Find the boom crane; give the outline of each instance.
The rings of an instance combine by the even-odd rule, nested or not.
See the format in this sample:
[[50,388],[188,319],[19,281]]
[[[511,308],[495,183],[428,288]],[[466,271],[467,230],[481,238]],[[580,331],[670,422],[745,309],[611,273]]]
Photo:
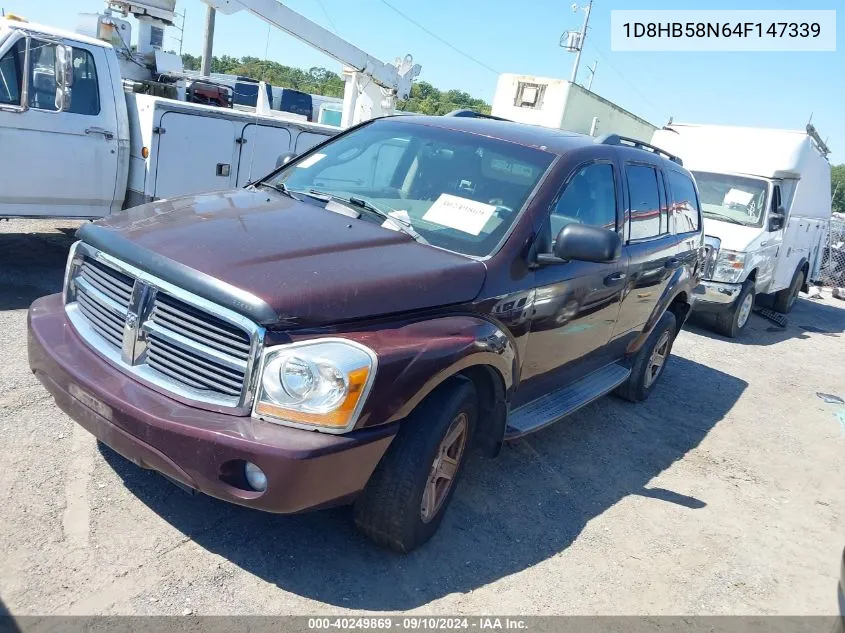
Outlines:
[[345,83],[344,101],[341,126],[345,127],[377,117],[393,114],[397,99],[406,99],[409,95],[413,79],[419,75],[421,67],[414,63],[411,54],[398,59],[392,64],[383,62],[275,0],[201,0],[206,4],[226,15],[246,11],[342,63]]

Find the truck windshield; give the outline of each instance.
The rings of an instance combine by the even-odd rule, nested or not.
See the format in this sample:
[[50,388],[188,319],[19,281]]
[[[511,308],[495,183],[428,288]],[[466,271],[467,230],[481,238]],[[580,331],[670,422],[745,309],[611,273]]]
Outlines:
[[765,214],[768,185],[766,180],[752,177],[693,171],[700,192],[702,215],[712,219],[756,227],[762,226]]
[[[511,228],[530,195],[554,159],[553,153],[483,136],[392,119],[381,119],[348,133],[293,162],[268,182],[273,185],[284,185],[288,191],[305,193],[320,192],[355,203],[365,202],[395,217],[397,222],[385,221],[374,214],[362,217],[398,229],[397,223],[411,227],[430,244],[471,256],[486,256],[494,250]],[[302,197],[305,201],[320,204],[314,197]]]

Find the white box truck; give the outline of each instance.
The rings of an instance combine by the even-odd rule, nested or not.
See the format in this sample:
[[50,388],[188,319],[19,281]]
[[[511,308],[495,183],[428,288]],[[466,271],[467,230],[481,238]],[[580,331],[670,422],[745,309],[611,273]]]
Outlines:
[[160,198],[234,188],[270,173],[285,154],[300,153],[340,131],[335,127],[180,101],[126,91],[114,47],[101,40],[40,25],[0,18],[0,218],[24,217],[101,218],[125,208]]
[[681,158],[697,180],[708,254],[701,284],[697,290],[695,310],[715,313],[717,329],[726,336],[737,337],[746,326],[757,295],[770,295],[775,310],[785,314],[791,310],[800,290],[818,277],[828,233],[831,213],[831,170],[827,159],[828,149],[812,126],[803,131],[708,125],[677,124],[673,123],[654,133],[651,143]]

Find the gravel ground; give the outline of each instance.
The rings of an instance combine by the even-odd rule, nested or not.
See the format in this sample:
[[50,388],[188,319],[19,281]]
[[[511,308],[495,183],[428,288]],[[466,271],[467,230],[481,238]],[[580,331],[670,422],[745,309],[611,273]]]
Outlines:
[[354,532],[346,509],[292,517],[271,516],[182,491],[156,474],[143,471],[109,451],[99,452],[94,439],[59,411],[28,370],[25,341],[26,308],[36,296],[58,291],[74,223],[0,222],[0,584],[0,604],[15,614],[314,614],[379,611],[464,614],[834,614],[839,561],[845,539],[845,405],[823,403],[817,391],[845,397],[845,302],[799,300],[784,330],[755,315],[743,341],[733,343],[692,324],[680,336],[663,382],[649,401],[638,406],[605,397],[564,422],[508,446],[496,461],[474,456],[439,534],[426,547],[404,558],[378,549]]

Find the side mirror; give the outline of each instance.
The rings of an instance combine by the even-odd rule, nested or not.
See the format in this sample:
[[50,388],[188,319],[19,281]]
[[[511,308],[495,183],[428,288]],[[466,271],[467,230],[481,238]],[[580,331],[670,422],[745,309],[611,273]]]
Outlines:
[[786,216],[784,206],[779,206],[776,212],[771,213],[768,220],[768,228],[769,232],[772,232],[780,230],[784,227]]
[[621,254],[622,242],[616,231],[594,226],[576,223],[572,223],[563,227],[556,238],[552,255],[538,255],[538,263],[549,263],[570,260],[576,260],[600,263],[613,261],[619,258]]
[[74,73],[72,47],[64,45],[56,45],[55,64],[56,92],[56,108],[60,111],[65,111],[69,109],[71,105],[71,90],[73,83]]
[[276,168],[279,168],[287,164],[293,160],[298,155],[294,152],[287,152],[280,155],[277,159],[276,164]]

